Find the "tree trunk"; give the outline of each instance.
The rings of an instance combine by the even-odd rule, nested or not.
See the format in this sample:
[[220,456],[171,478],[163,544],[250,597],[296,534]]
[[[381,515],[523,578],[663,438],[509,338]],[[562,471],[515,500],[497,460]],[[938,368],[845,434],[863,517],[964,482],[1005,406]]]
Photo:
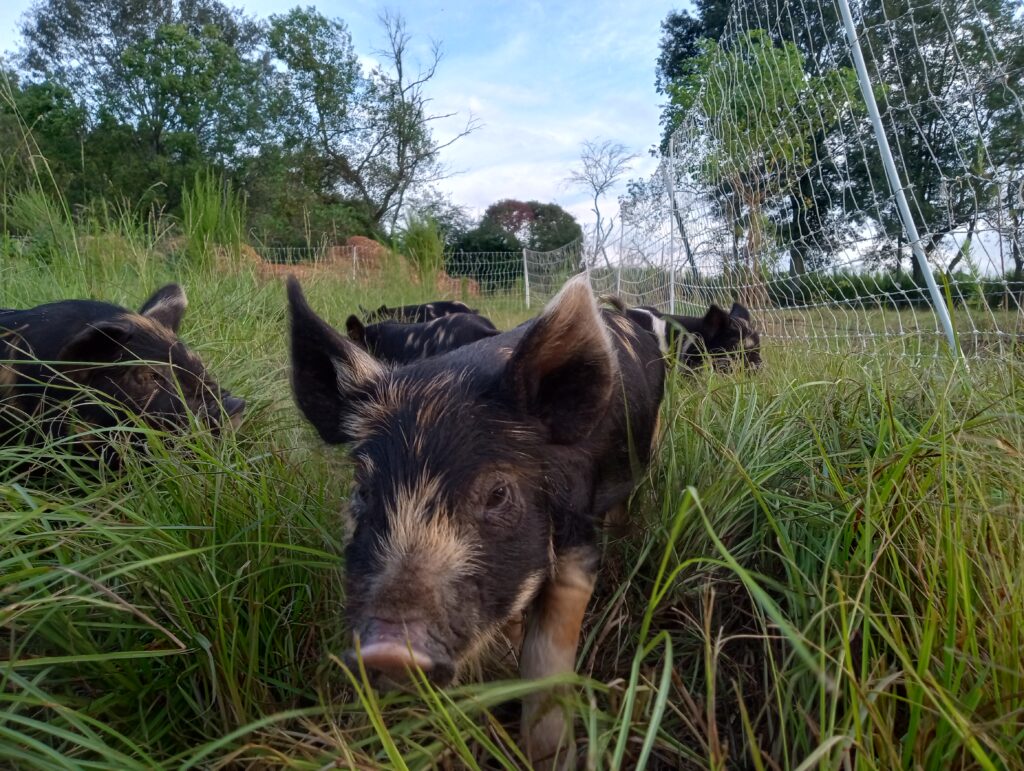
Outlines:
[[965,240],[958,252],[947,268],[947,275],[951,277],[957,265],[970,253],[971,245],[977,222],[977,217],[972,217],[966,236]]
[[802,204],[802,195],[791,192],[790,196],[792,211],[790,234],[790,267],[789,272],[792,277],[802,275],[806,272],[805,257],[806,244],[804,239],[807,234],[806,211]]
[[1011,242],[1011,255],[1014,265],[1012,277],[1015,282],[1021,281],[1024,276],[1024,253],[1022,253],[1021,240],[1022,236],[1021,227],[1021,219],[1022,211],[1018,204],[1021,191],[1022,182],[1017,182],[1016,186],[1012,183],[1007,186],[1007,201],[1009,217]]
[[673,214],[680,233],[688,264],[693,274],[695,280],[699,275],[695,260],[684,222],[678,210],[674,209]]

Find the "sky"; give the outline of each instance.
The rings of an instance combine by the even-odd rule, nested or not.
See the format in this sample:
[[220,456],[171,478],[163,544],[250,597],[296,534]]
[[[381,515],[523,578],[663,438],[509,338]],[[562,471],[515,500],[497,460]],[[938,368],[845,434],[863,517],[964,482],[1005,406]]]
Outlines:
[[[654,69],[662,18],[681,3],[598,0],[564,0],[540,2],[505,0],[444,0],[440,2],[352,0],[344,3],[327,0],[315,4],[319,12],[347,23],[356,51],[369,65],[385,42],[377,16],[386,8],[401,12],[413,37],[412,53],[420,62],[428,63],[431,40],[441,41],[445,57],[427,91],[437,113],[457,113],[454,118],[436,123],[436,139],[445,141],[473,115],[481,127],[446,150],[441,158],[453,175],[437,186],[477,215],[492,202],[506,198],[558,202],[585,224],[593,220],[587,195],[565,183],[585,139],[607,139],[620,142],[640,156],[627,176],[648,176],[656,164],[647,151],[658,139],[659,96],[654,90]],[[18,22],[33,0],[0,1],[0,51],[10,51],[18,45]],[[295,0],[251,0],[233,4],[258,17],[281,13],[299,3]],[[609,197],[607,214],[616,211],[614,195]]]

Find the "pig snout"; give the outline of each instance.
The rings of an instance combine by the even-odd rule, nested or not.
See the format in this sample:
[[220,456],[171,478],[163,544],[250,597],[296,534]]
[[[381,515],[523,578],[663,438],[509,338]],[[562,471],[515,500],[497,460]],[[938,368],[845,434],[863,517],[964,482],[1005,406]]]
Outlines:
[[[444,684],[451,680],[455,670],[451,660],[430,637],[425,623],[421,621],[409,621],[395,622],[378,619],[373,619],[363,625],[358,635],[360,657],[368,672],[382,676],[394,682],[400,682],[406,679],[411,669],[418,668],[435,683]],[[353,669],[359,665],[356,650],[346,653],[346,661]]]
[[229,417],[233,418],[240,415],[244,410],[246,403],[244,399],[228,394],[226,394],[223,400],[223,404],[224,410]]
[[225,393],[223,397],[223,410],[227,417],[228,421],[233,428],[238,429],[241,425],[246,404],[244,399]]

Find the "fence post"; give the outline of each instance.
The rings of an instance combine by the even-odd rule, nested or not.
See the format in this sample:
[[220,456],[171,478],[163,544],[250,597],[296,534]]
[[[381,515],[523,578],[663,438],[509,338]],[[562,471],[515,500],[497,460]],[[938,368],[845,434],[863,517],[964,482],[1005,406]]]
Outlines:
[[675,266],[673,249],[671,237],[670,236],[669,247],[669,313],[676,313],[675,288]]
[[897,170],[883,125],[853,20],[848,0],[838,0],[851,50],[860,86],[873,127],[890,188],[896,199],[901,220],[908,237],[912,250],[926,281],[934,310],[938,316],[952,351],[962,359],[964,354],[958,349],[948,308],[937,285],[920,242],[920,237],[907,200],[903,183]]
[[522,252],[523,262],[523,271],[525,295],[525,305],[528,310],[531,306],[530,289],[530,284],[528,268],[527,249],[523,248]]
[[668,165],[663,163],[661,167],[669,197],[670,212],[669,223],[669,236],[668,240],[669,252],[668,256],[669,262],[669,313],[675,313],[675,270],[674,239],[675,225],[677,214],[674,188],[675,184],[674,163],[674,132],[669,138],[669,148]]
[[615,296],[621,296],[622,275],[623,267],[623,246],[625,229],[625,225],[620,214],[620,233],[617,266],[616,287]]

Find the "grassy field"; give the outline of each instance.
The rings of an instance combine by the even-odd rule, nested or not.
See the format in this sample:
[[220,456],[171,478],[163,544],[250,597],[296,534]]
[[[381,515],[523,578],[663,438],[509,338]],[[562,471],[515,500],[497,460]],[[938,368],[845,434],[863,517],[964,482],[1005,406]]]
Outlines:
[[[628,530],[610,534],[573,688],[580,762],[591,768],[832,769],[1024,769],[1024,384],[1020,362],[973,362],[969,374],[942,360],[920,367],[895,354],[820,355],[770,343],[761,373],[674,378],[664,406],[662,442],[655,462],[634,497]],[[124,474],[89,480],[64,462],[61,447],[0,449],[0,768],[521,768],[525,763],[515,744],[515,699],[534,686],[515,681],[512,661],[488,662],[482,677],[445,691],[383,696],[350,679],[336,657],[345,647],[341,516],[349,479],[342,451],[322,447],[293,407],[288,387],[283,286],[246,268],[225,272],[157,257],[146,238],[110,232],[69,240],[46,259],[0,254],[0,306],[24,306],[64,297],[100,297],[136,307],[163,280],[180,280],[191,298],[181,337],[201,354],[220,383],[249,401],[248,420],[235,436],[179,440],[152,434],[146,454],[129,457]],[[356,306],[428,299],[429,291],[406,285],[354,286],[342,279],[320,278],[306,285],[312,305],[338,326]],[[58,469],[45,484],[12,473],[27,456]],[[505,327],[524,316],[505,307],[494,320]]]

